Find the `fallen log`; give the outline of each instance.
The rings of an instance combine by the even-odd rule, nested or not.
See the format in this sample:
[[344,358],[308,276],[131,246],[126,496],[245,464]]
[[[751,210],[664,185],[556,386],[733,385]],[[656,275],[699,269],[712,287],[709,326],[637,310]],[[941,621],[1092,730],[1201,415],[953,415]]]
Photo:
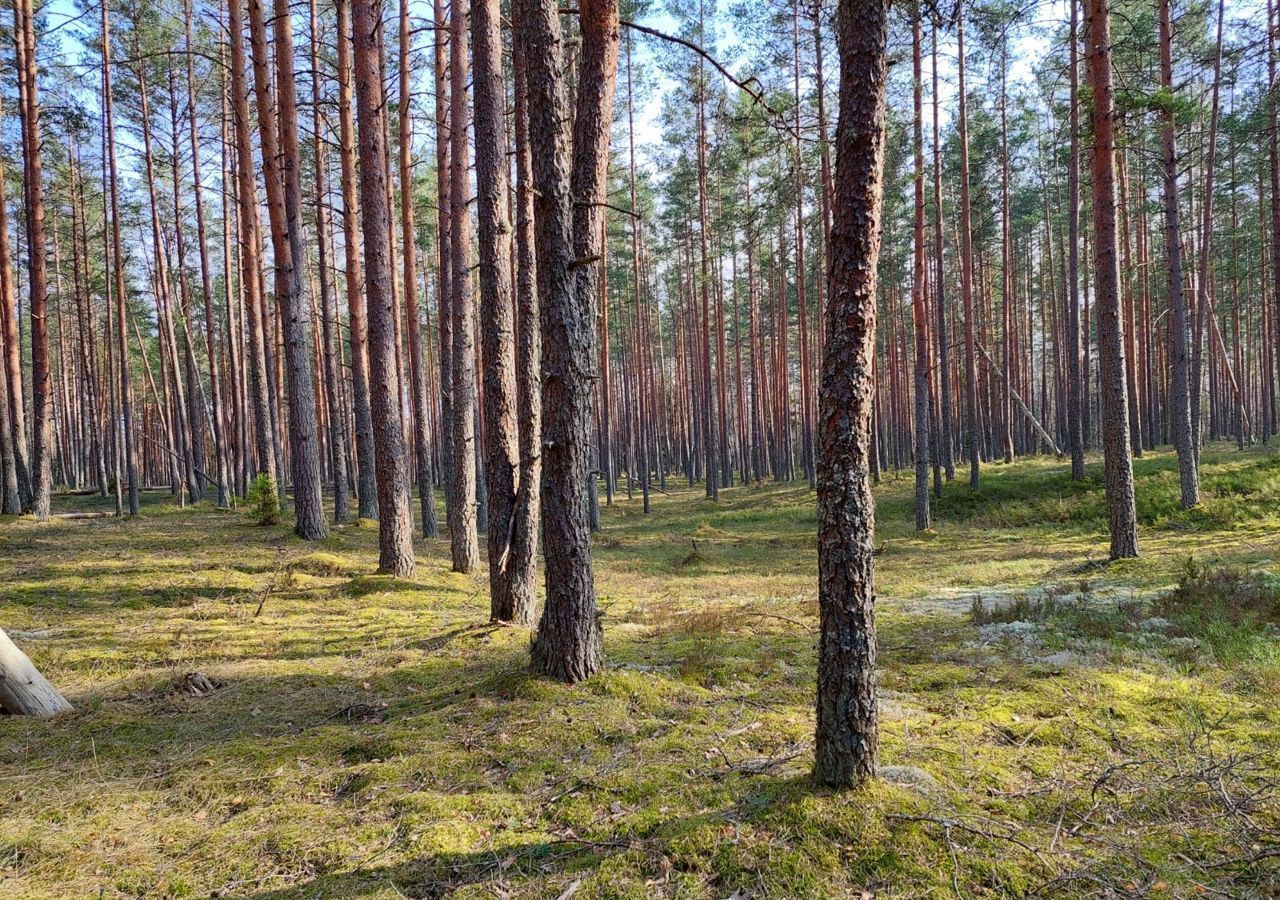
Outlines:
[[71,709],[71,705],[63,696],[34,666],[27,655],[0,628],[0,711],[13,715],[30,715],[46,717]]

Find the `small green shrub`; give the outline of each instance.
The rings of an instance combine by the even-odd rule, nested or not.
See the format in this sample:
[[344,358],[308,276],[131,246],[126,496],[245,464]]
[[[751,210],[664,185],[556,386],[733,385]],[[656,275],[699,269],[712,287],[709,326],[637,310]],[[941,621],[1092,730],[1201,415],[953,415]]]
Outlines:
[[259,526],[272,526],[280,524],[280,505],[275,483],[267,473],[261,473],[252,481],[248,494],[248,512],[251,519]]

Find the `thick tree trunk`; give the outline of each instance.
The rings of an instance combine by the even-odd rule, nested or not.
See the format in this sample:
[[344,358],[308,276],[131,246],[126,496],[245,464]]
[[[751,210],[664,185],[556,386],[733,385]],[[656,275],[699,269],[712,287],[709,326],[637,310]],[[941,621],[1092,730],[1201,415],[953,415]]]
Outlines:
[[1124,339],[1120,305],[1116,217],[1114,108],[1113,104],[1109,15],[1107,0],[1088,0],[1086,23],[1086,62],[1093,99],[1091,118],[1094,141],[1091,170],[1093,178],[1094,270],[1098,330],[1104,461],[1112,559],[1138,556],[1138,547],[1133,474],[1129,436],[1124,357]]
[[48,717],[72,708],[60,692],[38,671],[24,652],[14,644],[4,630],[0,628],[0,711],[12,715],[28,715]]
[[572,176],[570,168],[570,142],[563,125],[568,119],[562,37],[556,4],[550,0],[519,0],[523,16],[529,92],[530,142],[533,157],[539,293],[543,346],[543,401],[544,417],[542,501],[546,563],[546,603],[532,649],[534,670],[571,682],[583,680],[604,666],[603,641],[596,605],[589,530],[590,442],[596,359],[595,281],[598,269],[591,263],[598,240],[618,56],[618,5],[612,0],[588,0],[580,5],[583,56],[573,137]]
[[873,559],[874,516],[869,474],[878,262],[879,258],[887,69],[888,4],[882,0],[840,0],[836,28],[841,61],[833,219],[830,242],[829,293],[820,398],[818,487],[820,627],[814,777],[819,783],[840,787],[855,786],[876,774],[878,755]]
[[412,529],[402,415],[397,382],[394,303],[390,286],[394,277],[390,257],[391,217],[387,188],[385,100],[379,49],[381,34],[380,4],[375,0],[352,0],[354,66],[359,124],[359,148],[363,235],[365,251],[365,293],[368,305],[368,345],[371,381],[371,401],[379,512],[379,571],[399,577],[412,577],[416,569],[412,543]]

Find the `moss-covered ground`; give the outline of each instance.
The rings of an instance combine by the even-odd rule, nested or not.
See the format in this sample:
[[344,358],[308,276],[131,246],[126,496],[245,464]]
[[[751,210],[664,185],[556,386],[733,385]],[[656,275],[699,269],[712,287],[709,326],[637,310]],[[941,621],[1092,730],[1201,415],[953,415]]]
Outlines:
[[[484,578],[450,573],[445,542],[418,542],[419,576],[410,584],[376,576],[376,529],[366,522],[339,527],[319,546],[206,505],[180,510],[163,494],[147,494],[143,517],[0,523],[0,622],[76,707],[56,720],[0,719],[0,897],[343,897],[669,897],[1274,896],[1280,889],[1280,637],[1280,456],[1218,448],[1204,454],[1205,503],[1189,513],[1178,509],[1174,457],[1156,453],[1136,462],[1143,559],[1108,566],[1099,459],[1079,485],[1055,459],[984,467],[982,490],[947,484],[932,534],[912,532],[909,475],[878,487],[882,780],[851,794],[816,791],[807,777],[812,747],[816,617],[814,496],[801,486],[730,487],[715,504],[672,481],[647,516],[624,494],[604,514],[595,557],[610,669],[576,688],[529,676],[525,630],[490,627]],[[97,498],[64,496],[60,511],[107,509]],[[191,672],[207,675],[217,690],[183,689]]]

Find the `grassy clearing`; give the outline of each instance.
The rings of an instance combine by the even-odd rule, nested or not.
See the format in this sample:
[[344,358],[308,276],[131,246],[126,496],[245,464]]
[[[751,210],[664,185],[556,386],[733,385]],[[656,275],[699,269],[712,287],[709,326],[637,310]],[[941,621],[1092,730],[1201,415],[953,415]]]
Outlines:
[[[1204,454],[1206,503],[1190,513],[1177,509],[1175,463],[1166,453],[1136,463],[1144,559],[1107,567],[1100,483],[1072,484],[1054,460],[985,467],[982,492],[949,484],[932,534],[911,532],[909,479],[887,480],[879,491],[883,780],[854,796],[815,792],[809,783],[816,620],[813,497],[800,486],[732,488],[714,505],[694,491],[655,496],[652,516],[624,498],[606,511],[596,550],[610,671],[574,689],[528,676],[526,631],[488,626],[484,580],[449,573],[444,542],[419,542],[420,574],[412,584],[374,576],[376,530],[353,523],[315,547],[240,514],[177,508],[149,494],[143,518],[0,524],[0,621],[77,707],[56,721],[0,720],[0,895],[7,897],[561,897],[653,897],[1024,896],[1269,895],[1280,890],[1280,739],[1277,560],[1280,549],[1280,457],[1223,450]],[[205,695],[183,679],[198,670],[221,686]],[[63,509],[93,507],[90,498],[61,498]]]

